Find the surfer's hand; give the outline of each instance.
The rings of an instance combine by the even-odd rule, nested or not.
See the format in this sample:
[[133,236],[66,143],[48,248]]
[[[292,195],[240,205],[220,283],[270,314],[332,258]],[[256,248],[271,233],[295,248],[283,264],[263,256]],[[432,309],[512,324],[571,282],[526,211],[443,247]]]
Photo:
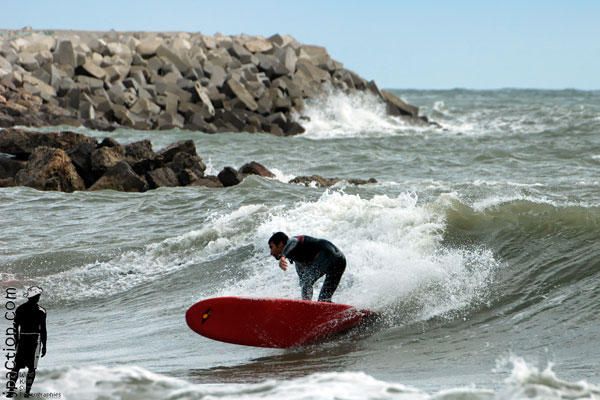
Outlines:
[[42,346],[41,353],[41,357],[44,357],[46,354],[46,346]]
[[282,256],[279,260],[279,267],[284,271],[286,271],[288,266],[288,263],[285,257]]

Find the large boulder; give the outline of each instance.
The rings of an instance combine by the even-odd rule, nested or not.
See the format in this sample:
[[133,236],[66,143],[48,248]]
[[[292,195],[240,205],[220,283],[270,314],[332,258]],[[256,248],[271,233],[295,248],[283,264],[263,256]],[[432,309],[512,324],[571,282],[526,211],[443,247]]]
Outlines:
[[63,149],[68,152],[82,143],[87,143],[96,144],[95,139],[81,134],[67,131],[56,133],[45,133],[24,131],[20,129],[5,129],[0,132],[0,152],[14,155],[19,159],[26,160],[35,148],[42,146],[57,148]]
[[151,141],[147,139],[142,140],[134,142],[128,144],[124,146],[125,151],[125,155],[128,162],[132,163],[140,161],[144,159],[151,159],[156,158],[157,154],[153,150]]
[[191,140],[187,140],[183,141],[179,141],[170,145],[163,149],[159,151],[159,155],[163,158],[166,163],[172,161],[177,154],[181,152],[189,154],[193,156],[198,156],[194,142]]
[[272,43],[266,39],[258,38],[254,38],[245,42],[244,45],[246,49],[253,53],[261,53],[270,51],[273,47]]
[[67,152],[78,173],[82,178],[86,187],[90,187],[96,179],[96,177],[92,170],[91,154],[96,150],[96,143],[84,142]]
[[236,185],[240,183],[243,179],[242,175],[238,172],[235,168],[227,166],[221,171],[219,173],[217,177],[224,187],[228,187]]
[[73,67],[73,68],[77,66],[76,61],[76,54],[74,50],[72,42],[69,40],[63,40],[58,43],[54,52],[54,59],[55,63],[59,64],[67,65]]
[[[300,184],[306,186],[329,187],[338,183],[343,180],[339,178],[326,178],[319,175],[313,175],[309,176],[298,176],[289,181],[289,183]],[[366,184],[377,183],[377,182],[373,177],[367,180],[363,179],[350,179],[346,180],[348,183],[356,185],[362,185]]]
[[252,162],[247,163],[240,167],[239,173],[245,175],[259,175],[259,176],[272,178],[276,176],[268,169],[263,165],[254,161],[250,161]]
[[86,75],[98,79],[102,80],[106,76],[106,72],[102,68],[95,64],[92,60],[88,58],[82,66],[78,67],[75,71],[77,75]]
[[289,183],[296,184],[300,184],[306,186],[328,187],[332,186],[340,181],[340,178],[326,178],[319,175],[312,175],[310,176],[298,176],[290,180]]
[[182,73],[186,72],[190,67],[190,61],[177,49],[161,43],[156,50],[157,55],[164,58],[168,60]]
[[162,187],[174,187],[179,185],[179,180],[176,174],[171,168],[167,167],[163,167],[147,172],[146,176],[148,183],[151,189]]
[[26,161],[17,160],[13,158],[5,157],[0,156],[0,179],[14,178],[18,171],[22,169],[27,165]]
[[275,79],[280,76],[288,74],[290,71],[287,69],[285,64],[280,61],[277,57],[273,55],[260,53],[257,56],[259,62],[258,65],[259,70],[263,71],[270,79]]
[[388,114],[396,116],[401,116],[406,115],[414,117],[418,117],[418,107],[413,106],[403,101],[399,98],[393,94],[387,91],[383,90],[381,92],[384,100],[386,104]]
[[145,179],[136,174],[128,163],[124,161],[120,161],[105,172],[99,180],[94,183],[89,189],[90,191],[105,190],[112,190],[130,192],[142,192],[148,190],[148,185]]
[[167,165],[177,176],[182,185],[188,185],[195,178],[188,173],[193,172],[194,176],[198,178],[203,177],[206,167],[202,160],[199,156],[190,154],[185,152],[178,152]]
[[83,179],[79,176],[70,158],[65,151],[61,149],[42,146],[35,149],[31,155],[26,167],[18,171],[15,180],[17,185],[33,187],[39,190],[53,190],[67,192],[72,192],[76,190],[85,190],[85,185]]
[[156,37],[149,37],[142,39],[136,47],[136,52],[146,59],[156,54],[158,47],[163,43],[163,39]]
[[108,169],[112,167],[121,161],[125,159],[125,154],[124,149],[120,146],[113,147],[101,147],[93,151],[91,155],[91,167],[93,172],[96,176],[100,176],[105,173]]
[[253,97],[239,81],[238,79],[231,78],[226,82],[226,86],[233,95],[243,103],[246,108],[252,111],[257,110],[258,106],[256,102]]

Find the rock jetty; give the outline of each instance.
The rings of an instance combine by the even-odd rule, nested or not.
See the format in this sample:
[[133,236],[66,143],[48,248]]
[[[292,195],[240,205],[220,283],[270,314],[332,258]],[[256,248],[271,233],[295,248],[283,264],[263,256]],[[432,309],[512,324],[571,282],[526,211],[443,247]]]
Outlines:
[[[148,139],[123,145],[111,138],[105,138],[100,141],[92,137],[70,131],[43,133],[11,128],[0,130],[0,187],[26,186],[38,189],[68,192],[87,190],[94,191],[107,189],[131,192],[141,192],[162,187],[188,186],[227,187],[239,184],[249,175],[257,175],[270,178],[276,176],[264,166],[254,161],[248,162],[238,169],[228,166],[219,172],[217,176],[205,175],[206,167],[192,140],[181,141],[170,145],[156,153]],[[331,186],[341,180],[336,178],[324,178],[316,175],[308,177],[295,177],[290,183],[320,186]],[[348,180],[352,184],[376,183],[374,179],[367,180]]]
[[137,32],[35,31],[26,29],[18,31],[0,31],[0,127],[60,125],[81,125],[100,130],[111,130],[120,126],[144,130],[181,128],[206,132],[267,132],[277,135],[292,135],[304,132],[301,118],[306,101],[322,95],[325,87],[333,87],[346,92],[369,91],[386,103],[388,113],[418,124],[428,124],[427,118],[418,116],[418,108],[406,103],[392,93],[379,89],[374,81],[368,81],[344,67],[342,63],[333,59],[324,47],[302,44],[290,36],[276,34],[268,38],[244,35],[231,36],[219,35],[209,36],[198,33],[151,33]]

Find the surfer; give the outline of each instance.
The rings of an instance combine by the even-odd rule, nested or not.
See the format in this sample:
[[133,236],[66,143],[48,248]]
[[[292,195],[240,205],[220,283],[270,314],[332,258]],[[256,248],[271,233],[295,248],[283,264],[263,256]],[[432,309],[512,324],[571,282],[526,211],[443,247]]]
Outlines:
[[296,236],[289,238],[284,232],[277,232],[269,239],[268,244],[272,256],[279,261],[279,267],[286,272],[288,265],[288,261],[295,264],[299,280],[303,300],[312,300],[314,283],[325,274],[325,279],[319,295],[318,301],[330,302],[344,272],[346,267],[346,260],[343,254],[337,247],[327,240],[304,235]]
[[16,383],[18,378],[19,370],[26,367],[28,371],[26,378],[26,382],[25,397],[29,397],[32,385],[35,378],[38,359],[41,351],[41,357],[44,357],[46,353],[46,341],[47,337],[46,326],[46,310],[38,304],[40,298],[43,291],[40,287],[33,286],[29,288],[24,296],[28,298],[27,302],[16,308],[14,320],[14,332],[17,348],[13,368],[9,374],[10,378],[9,387],[9,397],[14,397],[16,389]]

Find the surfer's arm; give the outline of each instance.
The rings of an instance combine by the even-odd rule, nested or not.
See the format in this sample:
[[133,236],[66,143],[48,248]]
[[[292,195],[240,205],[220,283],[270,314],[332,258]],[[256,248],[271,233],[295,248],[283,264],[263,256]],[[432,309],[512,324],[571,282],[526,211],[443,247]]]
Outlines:
[[21,324],[21,320],[22,318],[21,313],[21,309],[17,308],[14,319],[13,323],[14,329],[14,334],[15,344],[18,344],[20,335],[19,332],[19,328]]
[[286,258],[287,257],[281,256],[279,260],[279,267],[284,271],[286,271],[288,266],[288,262]]
[[46,314],[45,311],[40,325],[40,336],[42,347],[42,357],[45,356],[46,352],[47,333],[46,326]]

